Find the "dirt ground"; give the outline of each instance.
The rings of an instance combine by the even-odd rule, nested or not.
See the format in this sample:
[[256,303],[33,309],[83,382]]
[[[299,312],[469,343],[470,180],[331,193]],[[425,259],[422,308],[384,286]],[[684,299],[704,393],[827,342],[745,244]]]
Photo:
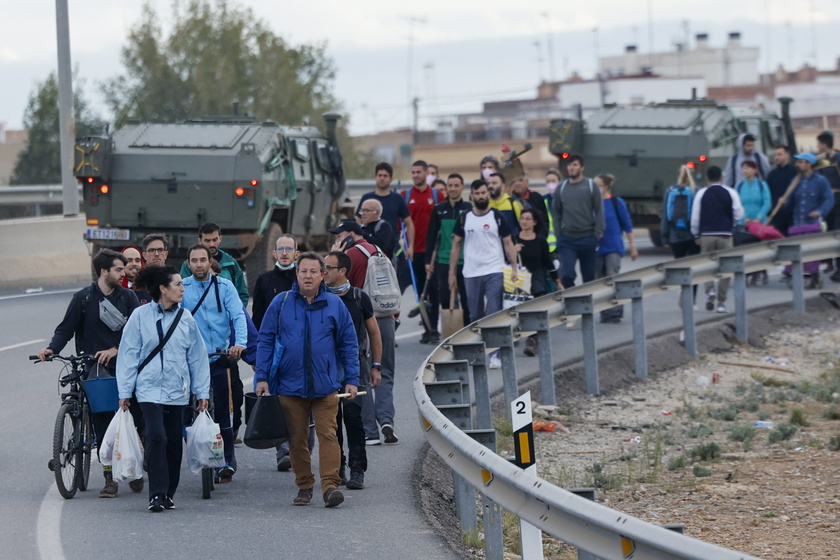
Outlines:
[[[702,357],[692,361],[672,332],[649,342],[650,379],[638,382],[626,366],[633,363],[632,349],[621,348],[604,354],[599,361],[602,396],[584,396],[582,366],[574,364],[562,369],[556,380],[557,396],[565,395],[557,408],[539,407],[539,383],[530,382],[537,420],[559,423],[567,429],[535,434],[539,476],[561,487],[595,487],[598,502],[653,523],[682,523],[687,535],[765,559],[838,558],[840,502],[840,338],[840,313],[819,299],[810,300],[804,316],[781,306],[750,315],[750,346],[734,340],[734,319],[730,317],[701,327],[697,338]],[[429,450],[420,475],[419,498],[431,523],[465,557],[483,557],[481,546],[464,546],[454,514],[450,470]],[[546,559],[577,559],[576,549],[550,537],[543,538]],[[501,420],[498,424],[500,454],[513,453],[508,424]],[[510,558],[517,558],[516,525],[511,518],[505,526]],[[753,426],[755,422],[772,422],[772,429]],[[498,416],[503,419],[501,403],[496,403]]]

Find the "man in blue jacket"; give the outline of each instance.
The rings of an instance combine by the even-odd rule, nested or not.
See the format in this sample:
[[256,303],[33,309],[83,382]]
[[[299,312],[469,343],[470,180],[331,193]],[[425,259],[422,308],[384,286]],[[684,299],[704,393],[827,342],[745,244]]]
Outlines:
[[326,267],[323,257],[311,252],[303,252],[296,261],[297,281],[289,291],[277,295],[271,302],[261,325],[257,353],[257,365],[255,376],[257,396],[266,393],[279,395],[289,430],[291,465],[296,477],[295,482],[299,490],[293,505],[308,505],[311,501],[315,479],[311,467],[311,459],[308,445],[309,419],[312,412],[319,444],[319,459],[321,486],[325,507],[336,507],[345,500],[339,489],[340,450],[336,435],[336,419],[339,403],[336,393],[343,388],[349,401],[356,397],[360,372],[357,337],[351,316],[340,297],[327,291],[323,283]]
[[[231,423],[231,388],[228,358],[235,361],[240,358],[247,344],[247,325],[243,308],[234,285],[226,279],[211,273],[209,249],[202,245],[195,245],[189,249],[188,262],[193,275],[183,280],[184,291],[182,304],[194,317],[209,353],[227,350],[227,356],[213,356],[210,360],[211,385],[213,390],[214,418],[219,425],[224,444],[226,465],[217,472],[220,483],[231,482],[236,467],[236,460],[234,450],[234,435]],[[232,324],[235,344],[230,346]]]

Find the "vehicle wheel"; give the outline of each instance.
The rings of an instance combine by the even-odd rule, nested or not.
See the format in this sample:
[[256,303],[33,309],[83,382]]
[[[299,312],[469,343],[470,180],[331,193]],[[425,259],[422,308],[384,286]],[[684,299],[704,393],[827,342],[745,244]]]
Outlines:
[[52,464],[58,490],[65,499],[72,499],[76,492],[78,487],[77,467],[79,457],[77,447],[79,436],[77,432],[79,422],[73,413],[73,403],[63,403],[60,408],[55,423],[53,443],[53,457]]
[[83,412],[81,423],[81,438],[79,447],[78,464],[82,466],[79,474],[78,489],[85,492],[88,488],[91,461],[91,457],[94,441],[89,408],[85,406]]
[[649,236],[652,243],[655,247],[663,247],[661,232],[660,228],[649,228]]
[[275,259],[272,254],[277,239],[283,231],[280,225],[275,222],[271,222],[264,232],[253,252],[248,256],[245,262],[245,268],[247,275],[247,283],[249,291],[252,295],[256,281],[259,275],[273,268]]
[[213,488],[213,481],[214,469],[207,467],[203,467],[201,471],[202,487],[202,499],[211,499],[211,491]]

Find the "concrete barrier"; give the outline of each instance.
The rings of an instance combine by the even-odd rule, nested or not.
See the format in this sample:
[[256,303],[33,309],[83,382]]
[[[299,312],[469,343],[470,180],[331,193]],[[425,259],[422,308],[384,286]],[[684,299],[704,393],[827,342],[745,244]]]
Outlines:
[[86,225],[84,216],[69,218],[57,217],[20,219],[0,221],[0,289],[7,290],[22,289],[79,282],[84,283],[91,281],[91,262],[88,246],[83,237]]

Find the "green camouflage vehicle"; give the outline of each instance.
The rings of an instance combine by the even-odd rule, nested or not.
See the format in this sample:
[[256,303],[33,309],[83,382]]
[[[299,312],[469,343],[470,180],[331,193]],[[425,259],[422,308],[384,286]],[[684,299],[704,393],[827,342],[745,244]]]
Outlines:
[[791,98],[781,98],[782,117],[762,108],[752,109],[729,108],[707,99],[675,100],[655,105],[632,107],[607,106],[591,115],[584,121],[580,119],[561,119],[553,121],[550,128],[549,150],[557,156],[563,172],[563,160],[573,153],[583,154],[587,176],[610,172],[616,177],[615,192],[626,201],[636,227],[649,227],[652,241],[661,247],[659,228],[663,194],[676,180],[680,166],[687,165],[695,170],[695,182],[699,186],[705,183],[705,169],[712,164],[724,168],[730,156],[736,152],[736,139],[742,133],[751,133],[757,138],[756,149],[766,154],[772,163],[772,148],[786,144],[795,152],[794,135],[788,111]]
[[221,248],[239,260],[246,270],[250,289],[259,274],[275,266],[271,251],[280,232],[293,233],[304,247],[325,249],[329,228],[336,224],[348,198],[336,132],[338,113],[324,114],[326,134],[311,126],[286,126],[239,117],[199,119],[176,124],[155,124],[131,122],[108,137],[85,137],[76,141],[74,174],[83,185],[84,207],[88,228],[84,236],[95,248],[106,247],[118,250],[127,245],[138,245],[148,233],[163,232],[169,239],[169,259],[178,267],[185,258],[187,249],[196,243],[198,226],[211,221],[221,226],[223,237]]

